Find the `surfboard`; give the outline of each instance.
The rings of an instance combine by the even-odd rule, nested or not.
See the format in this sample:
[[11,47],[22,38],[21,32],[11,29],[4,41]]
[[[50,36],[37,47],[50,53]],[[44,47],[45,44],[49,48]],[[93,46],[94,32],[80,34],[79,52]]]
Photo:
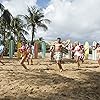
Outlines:
[[13,58],[14,50],[14,41],[12,40],[10,40],[9,45],[9,57],[12,58]]
[[[97,60],[96,49],[93,48],[92,51],[92,60]],[[91,45],[96,46],[96,41],[93,41],[93,44]]]
[[38,56],[38,43],[36,41],[34,44],[34,58],[36,58],[37,60]]
[[21,58],[21,54],[19,50],[20,47],[21,49],[21,42],[18,41],[17,44],[17,58],[20,59]]
[[2,54],[4,50],[4,47],[1,43],[0,48],[0,56]]
[[85,59],[88,59],[89,55],[89,44],[86,40],[84,47],[85,51]]
[[45,58],[46,54],[46,45],[45,41],[42,41],[41,45],[42,53],[42,58]]
[[71,59],[72,53],[70,49],[72,48],[72,43],[70,43],[69,46],[68,54],[68,58]]
[[1,37],[0,39],[0,46],[1,44]]

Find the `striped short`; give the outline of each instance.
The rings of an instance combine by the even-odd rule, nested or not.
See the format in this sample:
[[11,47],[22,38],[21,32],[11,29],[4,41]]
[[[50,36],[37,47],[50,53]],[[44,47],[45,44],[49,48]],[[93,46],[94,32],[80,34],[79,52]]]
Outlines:
[[55,52],[55,53],[54,57],[56,61],[62,60],[62,52]]

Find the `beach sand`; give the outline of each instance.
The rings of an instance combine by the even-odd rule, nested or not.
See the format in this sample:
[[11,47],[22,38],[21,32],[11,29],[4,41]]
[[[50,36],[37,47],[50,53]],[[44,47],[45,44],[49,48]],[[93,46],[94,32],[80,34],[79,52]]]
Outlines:
[[43,59],[33,59],[34,64],[32,65],[27,65],[27,63],[25,63],[29,69],[28,71],[23,68],[20,64],[18,60],[19,59],[13,58],[15,59],[4,58],[4,61],[5,65],[0,64],[0,100],[100,100],[100,68],[97,63],[98,62],[88,60],[83,63],[85,64],[81,64],[81,67],[79,71],[77,68],[77,64],[70,60],[65,59],[63,64],[62,65],[64,69],[64,71],[63,72],[59,72],[59,70],[55,62],[50,62],[49,58]]

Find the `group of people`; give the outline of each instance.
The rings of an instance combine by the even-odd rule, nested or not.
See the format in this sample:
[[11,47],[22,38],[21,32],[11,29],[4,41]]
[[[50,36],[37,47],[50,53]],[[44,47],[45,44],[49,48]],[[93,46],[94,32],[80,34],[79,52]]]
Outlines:
[[77,64],[78,62],[78,68],[80,65],[80,61],[79,63],[80,59],[83,63],[84,61],[84,49],[83,45],[79,45],[79,42],[76,43],[69,47],[69,45],[65,45],[61,42],[61,38],[57,38],[57,40],[53,45],[50,50],[51,54],[50,52],[51,58],[51,60],[54,60],[55,59],[57,64],[58,64],[60,71],[64,71],[63,70],[61,63],[63,56],[63,48],[65,48],[72,52],[72,53],[71,56],[72,54],[72,59],[74,59],[75,57]]
[[[61,73],[63,70],[63,68],[61,64],[63,56],[63,51],[64,49],[62,48],[65,48],[69,51],[71,52],[71,58],[74,59],[76,60],[74,61],[76,61],[78,65],[78,70],[80,66],[80,62],[81,60],[83,64],[84,60],[84,56],[85,52],[87,49],[85,49],[83,45],[82,45],[78,42],[73,43],[72,45],[68,44],[67,45],[62,42],[61,39],[62,38],[57,38],[57,40],[50,49],[50,54],[51,60],[55,60],[60,70]],[[34,41],[33,43],[29,43],[27,44],[24,42],[22,42],[22,44],[21,48],[18,49],[21,54],[21,59],[20,64],[26,69],[28,69],[24,63],[26,60],[27,62],[28,66],[29,65],[31,61],[31,65],[33,65],[34,49]],[[100,44],[98,43],[97,42],[96,46],[92,46],[93,51],[94,50],[97,49],[97,54],[99,66],[100,64]],[[2,45],[0,45],[0,61],[4,66],[4,64],[1,60],[3,56],[4,48],[4,46]]]
[[[32,61],[34,54],[34,42],[26,44],[25,42],[22,42],[22,44],[20,48],[18,48],[18,50],[21,54],[21,59],[20,64],[26,69],[28,69],[24,63],[27,59],[27,63],[29,66],[30,61],[32,66],[33,64],[33,59]],[[0,64],[1,62],[4,66],[5,65],[2,61],[3,56],[5,49],[4,45],[0,44]]]
[[[50,50],[51,61],[52,60],[56,60],[57,65],[58,64],[60,71],[64,71],[63,70],[61,63],[63,55],[63,48],[65,48],[69,51],[71,52],[71,58],[74,59],[76,60],[74,61],[76,61],[78,65],[78,70],[80,66],[80,60],[83,64],[85,57],[85,51],[90,48],[84,48],[84,45],[83,45],[78,42],[73,43],[72,45],[68,44],[66,45],[65,43],[64,45],[62,41],[61,43],[61,38],[57,38],[57,40],[52,46]],[[98,42],[95,47],[92,48],[97,49],[98,62],[100,66],[100,46]]]
[[30,61],[31,61],[31,65],[33,65],[33,59],[32,61],[34,54],[34,43],[29,44],[31,43],[25,44],[27,43],[23,42],[21,48],[19,48],[19,50],[21,54],[21,61],[20,62],[22,66],[26,69],[28,69],[24,63],[26,59],[28,64],[28,66]]

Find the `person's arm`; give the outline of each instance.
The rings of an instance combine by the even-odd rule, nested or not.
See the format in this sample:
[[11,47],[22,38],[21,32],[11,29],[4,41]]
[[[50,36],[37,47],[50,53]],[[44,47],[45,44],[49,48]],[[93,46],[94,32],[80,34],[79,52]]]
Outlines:
[[3,55],[5,52],[6,48],[4,46],[3,49]]
[[54,47],[50,47],[49,51],[51,52],[53,48]]
[[93,50],[96,50],[98,48],[95,46],[91,46]]

